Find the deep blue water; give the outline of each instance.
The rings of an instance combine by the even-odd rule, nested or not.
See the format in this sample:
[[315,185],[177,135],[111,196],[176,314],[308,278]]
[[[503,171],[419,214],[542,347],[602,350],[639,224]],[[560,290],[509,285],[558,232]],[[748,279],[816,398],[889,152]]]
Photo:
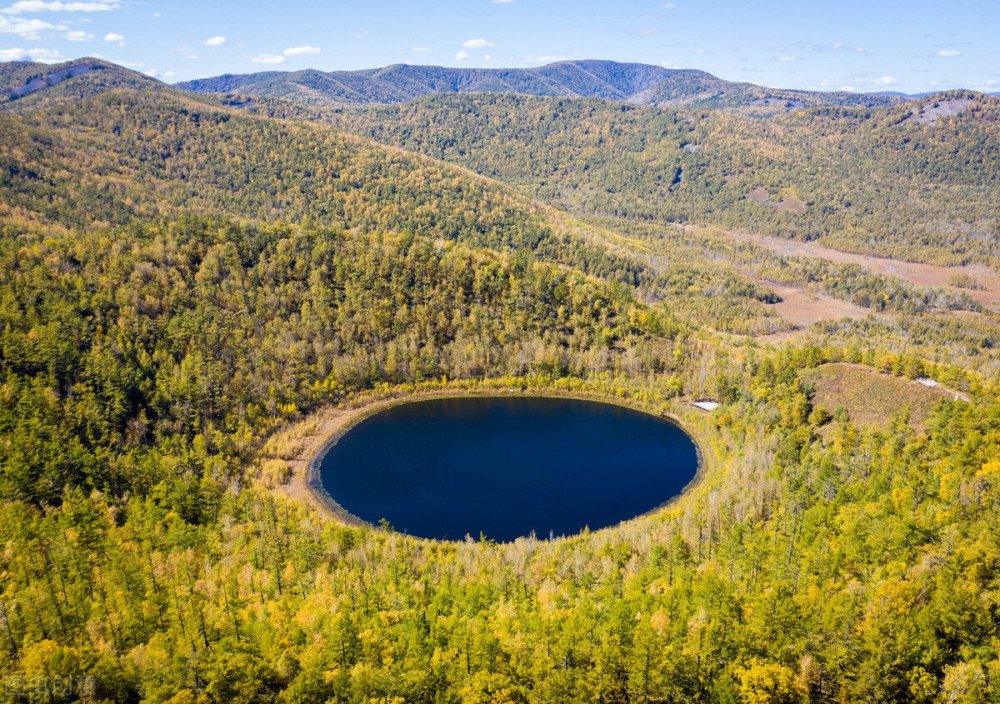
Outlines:
[[624,521],[652,509],[678,494],[695,476],[698,463],[696,446],[680,428],[658,417],[613,405],[572,399],[522,397],[500,398],[470,398],[424,400],[395,406],[361,421],[332,447],[319,468],[325,489],[345,510],[373,524],[385,518],[395,530],[422,537],[461,540],[467,534],[506,542],[534,531],[539,538],[577,533],[587,526],[594,530]]

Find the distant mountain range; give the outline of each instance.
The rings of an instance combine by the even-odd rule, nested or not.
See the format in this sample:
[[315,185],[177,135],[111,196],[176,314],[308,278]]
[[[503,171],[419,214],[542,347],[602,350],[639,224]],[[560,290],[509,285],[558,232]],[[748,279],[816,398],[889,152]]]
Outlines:
[[780,111],[801,107],[833,105],[863,107],[888,105],[906,101],[906,96],[800,91],[767,88],[748,83],[729,82],[699,70],[669,69],[654,65],[593,60],[559,62],[536,68],[518,69],[452,68],[398,64],[382,68],[354,71],[323,72],[316,70],[227,75],[179,83],[177,87],[198,92],[229,93],[278,97],[302,104],[321,106],[408,102],[431,94],[485,92],[561,97],[592,97],[644,105],[719,108],[758,108],[767,111]]
[[0,63],[0,112],[22,112],[43,104],[63,103],[118,89],[157,89],[165,90],[276,98],[303,106],[322,107],[404,103],[435,94],[495,93],[574,98],[597,98],[640,105],[697,109],[733,109],[752,114],[778,114],[804,107],[838,106],[849,107],[877,107],[903,103],[929,94],[823,92],[774,89],[748,83],[727,81],[696,69],[669,69],[654,65],[593,60],[560,62],[529,69],[472,69],[403,65],[356,71],[323,72],[316,70],[225,75],[169,85],[145,75],[100,59],[86,57],[55,65],[26,62]]

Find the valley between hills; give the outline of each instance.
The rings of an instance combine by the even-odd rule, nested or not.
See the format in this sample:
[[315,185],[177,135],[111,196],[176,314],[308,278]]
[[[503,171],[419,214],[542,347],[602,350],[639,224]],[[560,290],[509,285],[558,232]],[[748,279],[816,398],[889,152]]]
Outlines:
[[[492,71],[399,66],[356,72],[268,72],[170,85],[102,60],[85,58],[59,65],[0,63],[0,682],[9,701],[208,702],[893,702],[986,704],[1000,695],[1000,98],[964,90],[919,97],[787,91],[727,82],[705,73],[602,61],[561,62],[536,69]],[[622,517],[502,540],[473,528],[461,539],[409,534],[388,516],[351,522],[329,509],[315,465],[333,440],[370,412],[425,398],[494,399],[505,414],[517,400],[601,401],[602,411],[681,427],[694,480]],[[637,441],[617,442],[597,430],[582,433],[583,455],[602,451],[601,479],[623,476]],[[591,484],[574,473],[584,462],[551,459],[544,441],[526,452],[562,474],[548,508]],[[373,489],[388,498],[414,477],[402,476]],[[395,441],[401,461],[416,453],[420,438]],[[478,512],[461,501],[434,504],[434,511]],[[476,447],[468,431],[454,443]]]

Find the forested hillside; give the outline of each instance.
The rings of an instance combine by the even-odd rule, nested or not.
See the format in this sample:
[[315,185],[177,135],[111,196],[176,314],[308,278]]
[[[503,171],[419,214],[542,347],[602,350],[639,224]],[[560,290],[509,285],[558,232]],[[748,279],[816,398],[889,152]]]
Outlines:
[[[1000,691],[1000,414],[996,319],[968,296],[930,291],[844,265],[774,255],[754,245],[663,225],[673,217],[741,218],[787,235],[833,237],[845,228],[811,234],[801,223],[823,209],[788,173],[817,189],[847,172],[886,179],[860,229],[919,177],[929,177],[940,222],[969,222],[946,243],[943,224],[922,239],[891,219],[864,242],[911,232],[899,245],[919,255],[991,259],[993,103],[976,97],[960,115],[904,122],[907,112],[804,111],[757,126],[711,112],[692,116],[600,102],[494,97],[433,98],[410,106],[336,115],[356,135],[278,118],[280,103],[211,105],[158,89],[114,91],[0,117],[0,682],[9,701],[224,702],[992,702]],[[375,527],[347,528],[282,493],[293,455],[280,439],[315,426],[315,410],[441,392],[583,394],[679,417],[703,450],[701,480],[672,505],[612,529],[549,540],[434,542]],[[842,365],[902,384],[930,376],[950,390],[916,422],[897,398],[892,418],[855,418],[816,384]],[[781,345],[748,336],[788,330],[764,281],[797,282],[870,307],[871,317],[820,325]],[[848,159],[832,176],[795,139],[819,132],[816,159],[844,148],[871,150],[867,170]],[[758,185],[782,203],[801,198],[805,213],[745,198]],[[845,223],[853,203],[832,208],[820,223]],[[696,397],[721,403],[711,414],[691,409]],[[513,187],[438,160],[450,159]]]
[[106,61],[89,57],[53,66],[31,62],[16,62],[0,63],[0,112],[23,112],[58,103],[76,103],[84,99],[115,89],[140,89],[163,90],[164,86],[157,80]]
[[5,183],[12,192],[6,206],[47,222],[86,227],[94,223],[124,225],[165,212],[227,213],[260,221],[283,219],[374,230],[408,231],[500,249],[523,249],[635,283],[639,274],[634,266],[553,230],[536,205],[483,180],[441,164],[384,149],[316,127],[250,117],[199,104],[190,104],[166,93],[127,93],[112,94],[24,118],[0,120]]
[[[586,227],[497,183],[427,158],[384,148],[319,126],[248,116],[244,111],[188,102],[168,92],[142,94],[129,92],[95,97],[77,105],[60,107],[16,118],[0,119],[2,176],[10,186],[9,213],[27,221],[88,227],[95,223],[122,225],[168,213],[220,213],[259,221],[314,222],[320,225],[366,230],[406,232],[510,252],[523,251],[545,261],[577,267],[583,271],[643,289],[647,298],[654,301],[670,290],[683,310],[698,320],[732,330],[781,329],[782,321],[764,305],[774,295],[740,274],[701,257],[653,265],[647,255],[607,247],[601,228]],[[254,110],[273,115],[278,105],[254,105]],[[726,302],[712,295],[717,290],[727,291]]]
[[604,102],[511,96],[436,96],[405,105],[342,110],[330,114],[334,124],[382,142],[437,157],[518,186],[522,191],[575,212],[601,214],[627,220],[706,223],[822,242],[837,248],[899,258],[950,263],[981,261],[997,266],[999,152],[996,140],[1000,114],[998,99],[975,94],[951,93],[925,99],[920,103],[880,109],[816,108],[764,120],[718,111],[663,110]]

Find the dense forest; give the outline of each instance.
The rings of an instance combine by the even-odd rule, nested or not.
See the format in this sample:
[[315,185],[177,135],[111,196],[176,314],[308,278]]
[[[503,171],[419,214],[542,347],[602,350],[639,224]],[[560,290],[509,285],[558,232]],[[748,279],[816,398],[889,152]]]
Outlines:
[[951,263],[980,261],[996,266],[999,155],[993,143],[1000,114],[999,99],[956,91],[925,99],[923,103],[876,108],[817,107],[767,119],[721,111],[653,108],[601,101],[502,95],[438,95],[407,104],[332,110],[328,119],[336,125],[379,141],[455,163],[518,187],[521,191],[575,212],[617,217],[626,221],[696,222],[822,242],[837,248],[905,259]]
[[[673,192],[711,181],[710,142],[741,130],[742,117],[708,113],[688,121],[674,113],[589,101],[552,101],[500,96],[461,97],[473,109],[456,113],[453,96],[332,117],[354,136],[271,102],[244,105],[187,98],[177,91],[127,89],[48,104],[0,119],[0,686],[10,702],[241,702],[992,702],[1000,701],[1000,384],[995,313],[966,295],[919,287],[851,265],[777,255],[750,243],[673,226]],[[347,528],[279,491],[289,473],[275,442],[325,408],[433,390],[480,393],[496,390],[587,395],[678,416],[702,446],[703,479],[675,504],[613,528],[553,540],[428,542],[378,527]],[[927,184],[943,217],[970,217],[969,228],[949,241],[954,254],[993,263],[982,214],[997,192],[989,184],[993,106],[977,97],[978,133],[966,116],[898,126],[911,142],[879,142],[890,126],[844,133],[898,160],[882,196],[891,200],[907,180],[950,166],[930,159],[919,174],[901,167],[905,149],[983,150],[977,165]],[[933,378],[950,390],[918,424],[905,404],[874,425],[819,402],[816,372],[848,366],[879,378]],[[733,207],[766,232],[813,212],[812,196],[777,178],[801,124],[833,133],[861,112],[794,112],[761,125],[774,159],[752,184],[807,203],[805,214],[748,201]],[[869,317],[822,323],[777,345],[759,335],[793,329],[774,309],[776,295],[763,281],[798,283],[871,310]],[[917,258],[944,256],[947,225],[896,244]],[[668,195],[653,200],[646,176],[700,162],[705,168],[659,186]],[[716,190],[678,199],[687,204],[724,202],[730,185],[720,178]],[[929,226],[917,196],[899,218]],[[710,414],[691,409],[690,400],[708,396],[722,405]],[[760,145],[730,157],[752,166]],[[825,227],[842,220],[848,211],[832,209]],[[895,230],[871,229],[872,245]],[[845,158],[843,170],[872,168]],[[817,167],[815,184],[835,178]]]

